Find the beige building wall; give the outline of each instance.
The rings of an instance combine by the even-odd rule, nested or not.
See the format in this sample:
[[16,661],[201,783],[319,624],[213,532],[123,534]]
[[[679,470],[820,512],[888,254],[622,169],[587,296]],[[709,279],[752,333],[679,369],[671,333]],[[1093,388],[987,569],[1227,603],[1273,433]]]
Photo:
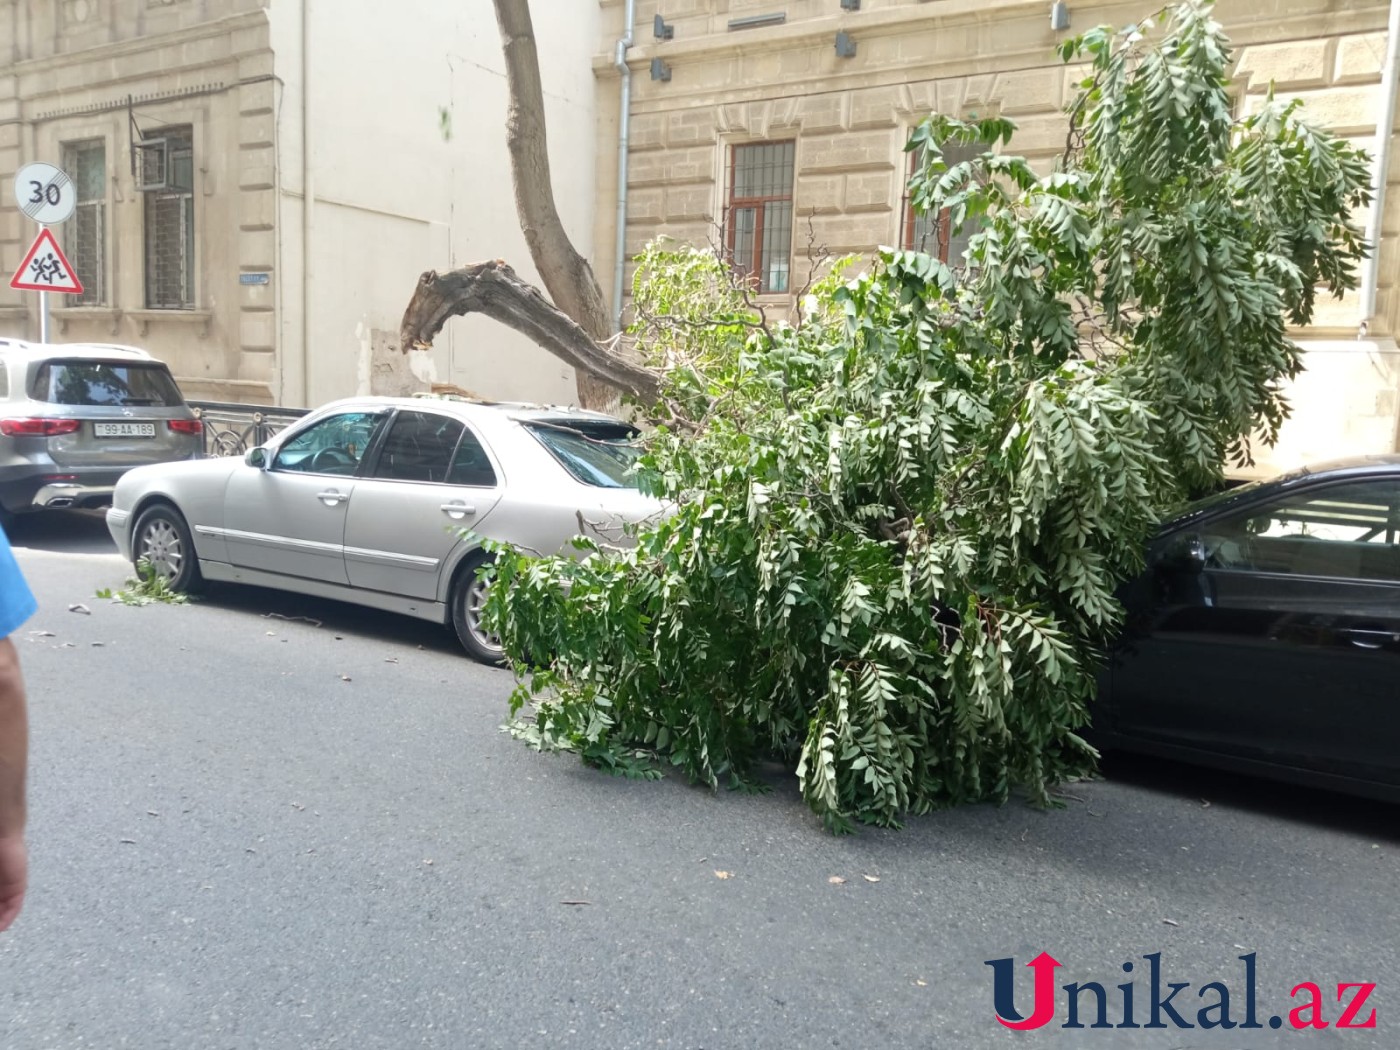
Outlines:
[[[499,39],[489,0],[405,0],[389,12],[375,0],[0,0],[0,269],[12,274],[38,229],[15,208],[11,176],[31,159],[63,164],[65,143],[101,141],[106,150],[104,298],[82,306],[51,296],[52,340],[117,341],[140,345],[168,362],[190,397],[310,406],[338,396],[454,385],[489,397],[570,402],[577,398],[573,371],[516,333],[478,317],[449,321],[431,353],[398,354],[398,324],[420,273],[503,256],[528,278],[535,277],[515,213],[505,138],[506,93]],[[591,65],[602,15],[588,3],[552,10],[536,21],[559,209],[581,252],[592,250],[596,87]],[[193,302],[185,309],[151,309],[144,269],[146,200],[130,167],[131,140],[183,123],[193,127]],[[38,338],[37,295],[0,288],[0,334]],[[72,221],[54,229],[65,249],[72,249]],[[412,54],[411,71],[385,58]]]
[[[0,4],[0,216],[0,268],[7,279],[0,289],[0,331],[38,338],[36,294],[11,291],[7,284],[38,228],[17,210],[11,189],[14,170],[33,159],[62,164],[65,143],[102,142],[106,157],[104,294],[100,303],[74,307],[66,297],[50,296],[53,341],[114,341],[141,345],[169,363],[191,396],[256,397],[267,390],[268,352],[241,344],[237,269],[226,262],[249,250],[243,241],[257,231],[242,222],[245,205],[240,188],[246,108],[271,110],[275,89],[264,16],[256,0],[192,3],[187,0],[67,0],[49,3],[12,0]],[[189,124],[193,130],[194,309],[148,309],[144,277],[143,232],[146,201],[131,170],[132,128],[155,135],[162,126]],[[72,220],[54,229],[61,245],[73,255]]]
[[[629,66],[634,75],[625,243],[629,257],[659,234],[700,243],[714,241],[726,198],[729,148],[756,141],[795,141],[793,289],[805,281],[808,240],[836,252],[868,252],[901,239],[907,158],[901,151],[910,128],[932,110],[962,116],[1001,113],[1020,125],[1009,149],[1048,165],[1065,146],[1065,106],[1076,74],[1059,63],[1053,48],[1069,34],[1051,29],[1048,4],[1039,0],[863,0],[858,11],[847,11],[835,0],[638,0]],[[1262,453],[1255,474],[1329,456],[1396,449],[1400,410],[1400,355],[1396,349],[1396,267],[1400,244],[1400,166],[1390,165],[1377,314],[1360,340],[1357,296],[1320,305],[1315,325],[1294,335],[1307,350],[1307,371],[1290,392],[1296,413],[1277,448]],[[1235,44],[1245,106],[1253,105],[1273,83],[1281,96],[1302,95],[1313,118],[1374,151],[1388,6],[1381,0],[1219,0],[1216,11]],[[615,141],[618,107],[605,101],[597,212],[597,270],[611,272],[616,177],[608,146]],[[1074,33],[1100,23],[1123,25],[1158,11],[1161,0],[1068,4]],[[601,0],[605,32],[593,65],[607,100],[617,90],[610,43],[622,32],[623,0]],[[783,24],[731,30],[731,20],[783,13]],[[838,57],[834,43],[842,31],[857,45],[854,57]],[[652,20],[658,13],[675,30],[671,40],[655,39]],[[670,80],[652,78],[652,60],[664,62]]]

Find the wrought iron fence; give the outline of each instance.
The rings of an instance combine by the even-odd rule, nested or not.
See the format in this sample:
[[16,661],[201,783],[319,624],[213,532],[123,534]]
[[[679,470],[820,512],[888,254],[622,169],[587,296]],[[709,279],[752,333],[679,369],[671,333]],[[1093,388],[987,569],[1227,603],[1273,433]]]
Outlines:
[[188,401],[189,406],[203,423],[204,446],[205,454],[211,456],[242,456],[247,450],[264,443],[277,433],[306,414],[308,409],[255,406],[233,403],[202,401]]

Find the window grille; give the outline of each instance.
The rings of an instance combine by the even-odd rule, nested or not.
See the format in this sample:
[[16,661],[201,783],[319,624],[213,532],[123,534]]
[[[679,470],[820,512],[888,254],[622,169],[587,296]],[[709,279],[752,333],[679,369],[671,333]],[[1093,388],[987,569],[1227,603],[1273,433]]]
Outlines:
[[194,240],[193,145],[191,127],[162,128],[167,169],[161,187],[145,191],[145,254],[146,306],[152,309],[191,309],[195,308]]
[[77,193],[77,201],[74,213],[65,230],[65,250],[85,291],[67,300],[73,305],[88,306],[104,305],[108,302],[106,279],[106,249],[107,181],[105,143],[101,140],[68,144],[64,148],[64,168],[73,178]]
[[730,189],[728,219],[728,245],[732,266],[753,280],[756,291],[762,294],[788,292],[791,258],[795,142],[786,141],[736,146],[731,149]]

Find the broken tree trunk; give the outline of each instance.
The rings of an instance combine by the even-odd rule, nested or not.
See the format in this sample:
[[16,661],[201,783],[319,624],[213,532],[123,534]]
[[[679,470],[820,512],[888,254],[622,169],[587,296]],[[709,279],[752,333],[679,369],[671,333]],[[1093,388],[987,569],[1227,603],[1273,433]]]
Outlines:
[[481,313],[524,334],[578,371],[631,395],[648,406],[656,402],[660,390],[658,376],[652,370],[625,360],[598,343],[575,321],[549,301],[532,285],[524,281],[501,259],[470,265],[441,275],[434,271],[423,273],[402,319],[399,349],[427,349],[448,318],[473,313]]
[[[614,321],[589,262],[575,249],[565,230],[554,199],[547,146],[544,100],[536,44],[528,0],[494,0],[509,94],[506,128],[518,217],[533,263],[553,303],[598,343],[614,335]],[[581,403],[586,407],[607,409],[616,399],[603,374],[580,369],[577,378]]]

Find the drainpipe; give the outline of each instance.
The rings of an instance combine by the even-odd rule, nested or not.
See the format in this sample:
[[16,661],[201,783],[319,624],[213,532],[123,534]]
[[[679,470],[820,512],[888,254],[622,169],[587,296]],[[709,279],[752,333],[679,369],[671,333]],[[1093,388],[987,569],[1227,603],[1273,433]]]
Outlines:
[[[617,169],[618,173],[617,206],[615,233],[615,252],[612,301],[614,326],[619,332],[622,327],[624,270],[626,243],[626,219],[628,195],[628,173],[631,83],[632,75],[626,60],[626,53],[633,43],[633,28],[635,20],[635,0],[626,0],[624,16],[625,24],[623,34],[616,43],[614,65],[621,77],[620,96],[620,109]],[[1397,5],[1400,0],[1393,0]]]
[[1376,308],[1380,262],[1380,245],[1385,195],[1391,151],[1392,130],[1395,112],[1397,75],[1400,71],[1400,0],[1391,0],[1387,36],[1387,51],[1380,89],[1381,103],[1377,126],[1376,172],[1371,212],[1365,233],[1366,238],[1372,249],[1370,257],[1364,262],[1360,290],[1360,312],[1358,338],[1365,338]]
[[312,245],[315,197],[313,167],[313,126],[310,101],[311,93],[311,45],[310,36],[312,0],[302,0],[301,14],[302,136],[303,163],[302,168],[303,201],[302,244],[302,345],[300,357],[300,396],[302,407],[310,407],[310,357],[312,341],[313,263]]

